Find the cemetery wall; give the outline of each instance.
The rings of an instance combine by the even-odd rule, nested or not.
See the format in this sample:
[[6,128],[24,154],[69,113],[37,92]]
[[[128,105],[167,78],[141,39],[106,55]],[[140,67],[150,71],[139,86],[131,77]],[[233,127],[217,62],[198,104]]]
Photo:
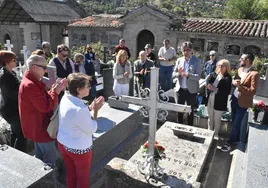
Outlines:
[[1,44],[5,44],[6,42],[6,35],[9,35],[12,43],[14,47],[13,50],[19,57],[20,53],[20,49],[21,50],[24,43],[23,33],[22,35],[20,32],[20,30],[19,25],[0,25],[0,35],[1,37],[0,42]]
[[39,24],[35,23],[20,23],[20,29],[23,31],[24,35],[24,44],[30,52],[34,51],[37,47],[41,45],[40,42],[41,44],[40,38],[41,40],[40,32],[40,28]]
[[[123,34],[122,33],[122,29],[118,28],[84,28],[74,27],[70,27],[68,28],[69,38],[69,43],[70,47],[75,46],[84,45],[101,41],[102,45],[106,47],[111,48],[115,47],[118,43],[119,39],[122,38]],[[127,46],[129,43],[129,41],[126,41]]]

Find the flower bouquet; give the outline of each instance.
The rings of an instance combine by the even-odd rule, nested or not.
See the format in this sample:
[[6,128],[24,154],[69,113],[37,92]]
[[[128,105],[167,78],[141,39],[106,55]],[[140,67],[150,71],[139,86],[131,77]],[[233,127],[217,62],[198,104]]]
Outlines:
[[252,110],[254,113],[254,115],[253,120],[256,121],[257,121],[259,112],[266,111],[267,109],[266,105],[265,104],[262,100],[257,101],[259,102],[253,104]]
[[[165,151],[165,148],[162,146],[156,141],[155,140],[155,144],[154,149],[155,147],[154,154],[154,158],[156,162],[157,160],[157,162],[162,159],[165,159],[166,157],[166,155],[164,151]],[[142,153],[147,154],[149,153],[149,145],[148,141],[143,145],[141,147]]]

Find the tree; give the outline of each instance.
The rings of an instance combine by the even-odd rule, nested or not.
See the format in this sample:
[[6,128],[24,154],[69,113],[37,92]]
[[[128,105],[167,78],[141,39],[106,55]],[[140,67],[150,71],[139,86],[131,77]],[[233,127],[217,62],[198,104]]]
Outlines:
[[267,19],[268,17],[268,12],[267,14],[268,8],[268,4],[267,0],[227,0],[225,11],[224,13],[225,17],[235,19],[249,19],[254,20],[263,19]]

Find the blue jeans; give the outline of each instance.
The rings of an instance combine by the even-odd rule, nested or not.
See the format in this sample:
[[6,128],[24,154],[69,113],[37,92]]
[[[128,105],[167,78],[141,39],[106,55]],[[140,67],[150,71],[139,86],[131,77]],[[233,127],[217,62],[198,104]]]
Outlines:
[[94,99],[94,97],[95,99],[97,95],[96,86],[96,85],[92,85],[90,91],[90,97]]
[[159,78],[160,86],[162,90],[167,91],[171,89],[172,87],[172,80],[173,66],[164,66],[160,65],[160,73]]
[[[245,130],[241,123],[242,123],[243,118],[247,111],[247,108],[244,108],[240,107],[238,103],[238,99],[234,96],[232,96],[231,108],[232,110],[232,128],[229,140],[227,142],[231,144],[232,143],[240,141],[240,136],[241,130]],[[245,126],[244,124],[243,126]]]
[[41,160],[45,163],[53,167],[55,165],[56,157],[56,151],[55,142],[53,141],[49,142],[46,142],[42,143],[38,142],[33,143],[35,144],[35,157]]

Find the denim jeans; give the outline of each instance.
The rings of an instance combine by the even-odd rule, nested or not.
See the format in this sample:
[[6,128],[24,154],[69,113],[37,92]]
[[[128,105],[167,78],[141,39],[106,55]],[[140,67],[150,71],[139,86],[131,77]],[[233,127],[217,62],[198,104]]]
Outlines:
[[52,142],[46,142],[42,143],[38,142],[33,143],[35,144],[35,157],[41,160],[45,163],[53,167],[55,165],[56,157],[56,152],[55,141],[50,141]]
[[97,95],[96,86],[97,85],[93,85],[92,87],[91,85],[90,93],[90,97],[94,99],[94,97],[95,99]]
[[246,130],[242,127],[242,121],[247,111],[247,108],[243,108],[239,106],[238,101],[238,99],[234,96],[232,96],[231,108],[232,110],[232,128],[229,140],[228,141],[230,144],[235,142],[239,142],[240,140],[240,136],[241,130]]
[[173,66],[164,66],[160,65],[160,72],[159,79],[160,85],[162,90],[167,91],[171,89],[172,87],[172,80]]

